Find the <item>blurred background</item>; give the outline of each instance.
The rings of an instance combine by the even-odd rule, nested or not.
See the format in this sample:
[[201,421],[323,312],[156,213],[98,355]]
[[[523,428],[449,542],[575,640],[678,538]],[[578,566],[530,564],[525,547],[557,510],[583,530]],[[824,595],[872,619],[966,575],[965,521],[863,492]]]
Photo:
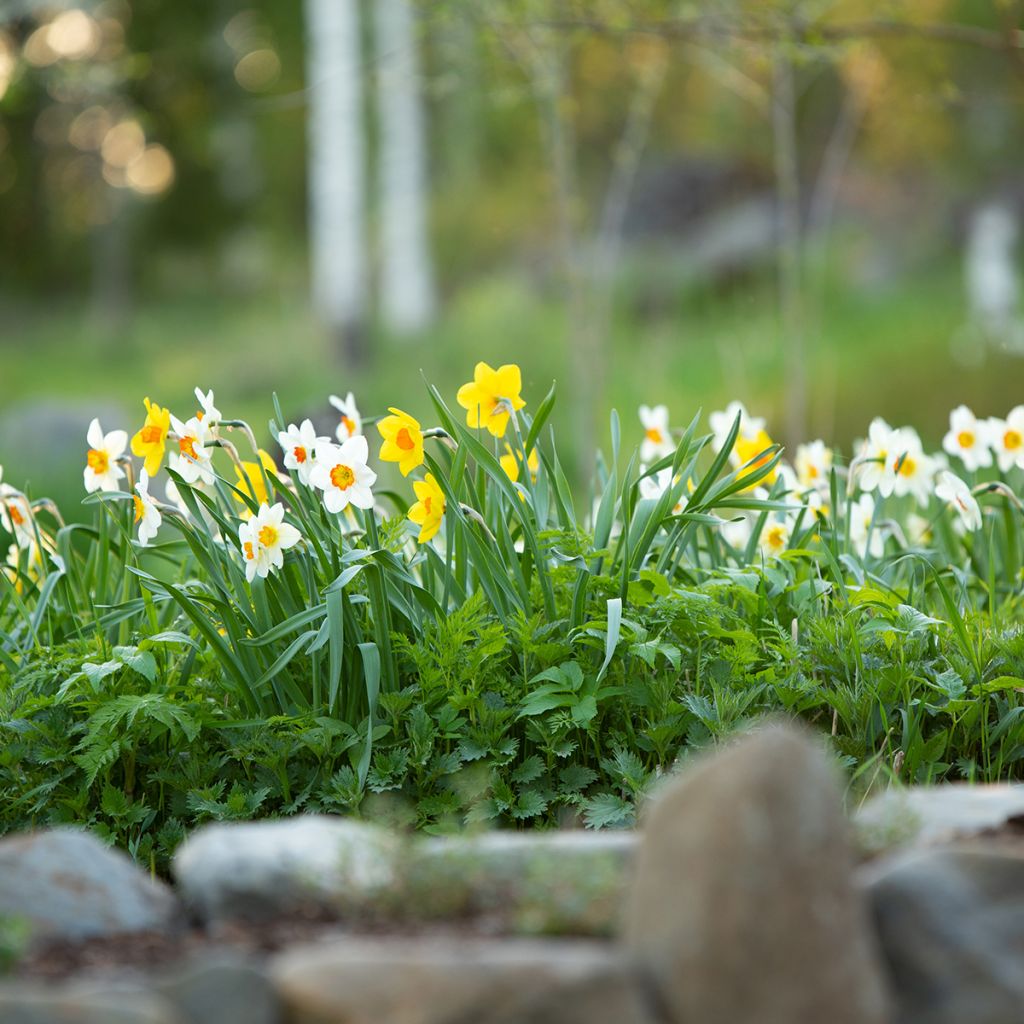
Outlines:
[[214,388],[223,413],[247,418],[266,442],[275,390],[287,417],[334,424],[326,396],[353,391],[364,416],[395,404],[432,423],[420,371],[450,397],[478,360],[522,365],[525,397],[534,407],[557,378],[559,439],[583,480],[594,443],[607,444],[607,410],[618,407],[629,437],[638,403],[667,403],[678,426],[737,397],[768,419],[772,435],[790,444],[815,435],[848,446],[875,414],[914,424],[934,444],[957,402],[1000,416],[1024,399],[1024,329],[1019,302],[1024,21],[1018,0],[698,0],[362,0],[75,0],[0,0],[0,458],[7,480],[77,502],[89,419],[135,431],[146,394],[185,417],[195,410],[192,387]]

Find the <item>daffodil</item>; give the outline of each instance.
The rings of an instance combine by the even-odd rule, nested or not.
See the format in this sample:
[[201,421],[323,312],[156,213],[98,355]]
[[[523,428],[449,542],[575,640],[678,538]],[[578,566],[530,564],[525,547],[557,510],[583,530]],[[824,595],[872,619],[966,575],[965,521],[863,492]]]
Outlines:
[[364,435],[354,435],[339,446],[327,441],[318,442],[315,452],[314,467],[310,477],[311,484],[324,492],[324,505],[332,514],[341,512],[351,505],[364,509],[373,508],[374,500],[371,488],[378,475],[368,467],[368,444]]
[[669,413],[666,405],[651,407],[642,404],[637,411],[644,431],[644,437],[640,446],[640,458],[642,463],[648,464],[673,453],[675,449],[669,426]]
[[317,436],[311,420],[307,418],[297,427],[291,423],[287,429],[278,433],[278,441],[284,452],[284,467],[295,471],[301,483],[309,485],[314,462],[315,448],[318,442],[328,440]]
[[12,535],[19,547],[28,547],[35,542],[35,528],[31,508],[25,496],[8,485],[0,484],[0,523],[6,532]]
[[457,401],[467,412],[467,425],[472,428],[485,428],[495,437],[504,436],[511,413],[524,408],[525,402],[521,397],[522,382],[520,368],[514,364],[506,364],[494,369],[484,362],[478,362],[475,368],[473,381],[464,384],[457,393]]
[[1000,471],[1004,473],[1008,471],[1014,466],[1024,468],[1024,404],[1012,409],[1004,421],[993,417],[988,420],[989,439]]
[[913,543],[920,544],[926,544],[930,543],[933,537],[933,528],[931,520],[923,516],[916,513],[912,513],[908,516],[907,523],[907,533],[908,537]]
[[[520,473],[520,456],[515,453],[510,444],[505,444],[506,453],[500,457],[499,462],[505,473],[513,483],[518,481]],[[526,462],[532,481],[536,481],[540,465],[538,451],[534,447],[530,452]]]
[[933,488],[936,465],[934,460],[924,453],[920,438],[912,428],[903,427],[893,433],[887,458],[889,462],[886,479],[891,475],[892,481],[892,493],[898,496],[913,495],[921,506],[927,505]]
[[[258,456],[261,462],[243,461],[241,471],[236,465],[236,489],[259,504],[267,503],[268,499],[267,487],[264,478],[263,472],[276,475],[277,469],[272,457],[264,449],[258,449]],[[252,514],[246,506],[241,517],[248,519]],[[238,502],[245,505],[243,498],[236,493],[235,497]]]
[[943,440],[943,449],[948,453],[959,458],[967,470],[973,472],[980,468],[992,466],[992,453],[989,442],[989,427],[987,421],[978,420],[966,405],[960,405],[950,413],[950,428]]
[[869,553],[873,558],[881,557],[884,552],[885,538],[883,531],[874,521],[876,508],[876,502],[871,494],[865,493],[850,504],[849,535],[851,545],[862,559]]
[[722,522],[719,527],[719,531],[724,541],[737,551],[745,550],[750,540],[752,533],[752,525],[750,519],[746,516],[740,515],[733,519]]
[[353,393],[349,392],[344,400],[335,395],[331,395],[329,399],[331,405],[341,414],[336,431],[337,442],[342,443],[349,439],[362,433],[362,422],[360,414],[356,405]]
[[716,452],[720,451],[726,441],[738,414],[740,421],[738,437],[755,438],[760,432],[765,430],[765,422],[764,418],[750,416],[742,402],[735,400],[728,404],[725,410],[713,412],[709,415],[709,423],[713,434],[712,445]]
[[424,440],[420,423],[410,415],[396,408],[389,408],[390,415],[382,418],[376,425],[383,440],[378,457],[383,461],[397,463],[403,476],[407,476],[414,469],[422,465],[424,458],[423,446]]
[[216,429],[223,416],[215,404],[214,393],[212,389],[204,392],[197,386],[193,391],[201,408],[195,416],[206,424],[211,436],[216,437]]
[[84,470],[84,487],[89,494],[98,491],[113,491],[118,489],[118,483],[126,475],[116,461],[123,455],[128,441],[126,431],[116,430],[104,434],[98,419],[93,418],[89,426],[86,439],[89,446],[86,457],[87,464]]
[[[737,437],[733,451],[732,457],[737,468],[746,467],[739,477],[741,479],[752,474],[768,463],[775,455],[766,451],[775,444],[765,430],[761,427],[756,434],[751,437],[741,435]],[[775,482],[778,475],[777,465],[765,476],[757,482],[769,485]]]
[[178,452],[172,456],[172,468],[190,485],[200,481],[211,485],[214,480],[212,461],[213,448],[209,446],[211,439],[209,420],[205,417],[196,416],[183,423],[171,414],[171,423],[177,439]]
[[896,461],[890,457],[893,446],[895,431],[883,418],[875,417],[869,427],[868,439],[863,443],[856,461],[858,471],[857,480],[859,487],[866,492],[877,490],[886,497],[892,493],[895,483],[894,466]]
[[[39,544],[33,539],[28,545],[11,544],[8,549],[6,562],[2,570],[15,587],[19,594],[25,591],[24,579],[37,583],[42,577],[44,572],[44,553]],[[47,545],[46,551],[53,559],[52,548]]]
[[[641,498],[657,500],[671,488],[680,482],[681,474],[673,478],[671,467],[666,467],[655,474],[640,477],[638,488]],[[679,499],[674,506],[672,513],[677,515],[685,511],[688,500],[687,495],[680,495]],[[693,480],[687,480],[687,488],[691,493],[694,489]],[[642,466],[640,471],[644,471]]]
[[942,470],[938,475],[935,491],[936,497],[952,506],[958,512],[959,520],[967,530],[972,531],[979,529],[982,523],[982,515],[980,507],[967,484],[958,476],[947,470]]
[[162,515],[155,501],[149,494],[149,473],[143,468],[135,488],[134,503],[134,521],[138,527],[138,540],[141,545],[146,546],[155,537],[162,522]]
[[418,542],[422,544],[431,540],[437,533],[444,516],[446,507],[445,495],[432,474],[427,473],[423,482],[417,480],[413,485],[417,500],[408,511],[408,519],[419,526]]
[[777,558],[788,548],[791,532],[790,524],[783,520],[768,520],[762,529],[759,544],[763,556],[767,558]]
[[152,403],[148,397],[144,399],[147,415],[143,426],[131,439],[131,450],[134,455],[144,459],[144,469],[152,477],[159,471],[165,452],[170,425],[170,415],[169,410]]
[[276,502],[272,507],[263,502],[257,514],[239,525],[239,539],[245,562],[246,578],[251,583],[256,576],[264,578],[273,570],[283,568],[284,552],[299,543],[301,535],[297,529],[284,521],[284,506]]
[[833,452],[821,439],[809,443],[798,445],[794,461],[794,465],[799,485],[806,489],[812,488],[824,491],[830,487],[829,477],[833,463]]

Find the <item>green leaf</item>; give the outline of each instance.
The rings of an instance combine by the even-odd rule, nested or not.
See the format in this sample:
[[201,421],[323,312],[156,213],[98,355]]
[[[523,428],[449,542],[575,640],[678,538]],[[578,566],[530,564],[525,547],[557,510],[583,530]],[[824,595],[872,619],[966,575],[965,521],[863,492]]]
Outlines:
[[115,646],[113,650],[113,657],[152,683],[156,683],[157,665],[155,657],[150,651],[140,651],[137,647],[121,646]]
[[633,824],[635,817],[635,812],[632,804],[618,795],[605,793],[585,799],[582,805],[584,821],[587,828],[596,829],[611,827],[627,827]]

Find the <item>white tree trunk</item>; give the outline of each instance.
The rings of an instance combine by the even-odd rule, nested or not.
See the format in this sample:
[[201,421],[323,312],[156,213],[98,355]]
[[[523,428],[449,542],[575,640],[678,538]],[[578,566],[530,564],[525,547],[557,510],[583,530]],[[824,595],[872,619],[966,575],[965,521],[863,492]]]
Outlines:
[[309,229],[313,300],[319,316],[352,347],[358,345],[365,313],[366,276],[365,257],[365,145],[362,100],[359,0],[305,0],[307,43]]
[[381,209],[381,248],[380,301],[384,325],[398,333],[414,332],[427,326],[434,316],[435,300],[432,265],[427,233],[427,158],[425,142],[425,112],[420,83],[420,70],[413,12],[410,0],[373,0],[378,71],[378,108],[380,127],[379,185]]

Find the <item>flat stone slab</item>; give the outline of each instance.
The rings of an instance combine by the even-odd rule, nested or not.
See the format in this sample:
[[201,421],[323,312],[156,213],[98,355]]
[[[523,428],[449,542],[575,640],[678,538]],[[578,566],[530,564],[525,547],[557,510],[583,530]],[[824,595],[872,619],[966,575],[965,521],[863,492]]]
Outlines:
[[83,982],[57,986],[40,984],[0,983],[0,1019],[5,1024],[191,1024],[189,1018],[180,1016],[173,1006],[155,994],[140,986],[125,984]]
[[288,819],[204,826],[187,839],[176,853],[171,869],[185,904],[204,921],[267,917],[313,904],[338,909],[362,903],[393,881],[399,838],[378,827],[338,817],[307,815]]
[[871,799],[853,815],[854,824],[861,846],[870,853],[907,843],[933,844],[970,836],[1001,827],[1012,819],[1024,816],[1024,785],[1013,784],[972,785],[968,784],[948,784],[939,786],[889,790]]
[[345,939],[293,949],[272,960],[270,972],[286,1008],[286,1019],[292,1024],[472,1024],[528,995],[541,998],[543,992],[574,984],[584,985],[618,977],[626,984],[633,984],[633,974],[620,948],[610,943],[592,941],[437,939]]
[[144,930],[161,930],[173,926],[182,910],[170,887],[153,880],[124,854],[109,847],[87,832],[66,827],[8,837],[0,840],[0,914],[26,921],[31,939],[78,939]]
[[404,854],[396,883],[381,902],[400,916],[434,918],[499,912],[516,932],[534,934],[610,935],[617,929],[628,873],[640,840],[635,832],[600,832],[576,830],[538,833],[491,832],[473,836],[427,839],[416,842]]

